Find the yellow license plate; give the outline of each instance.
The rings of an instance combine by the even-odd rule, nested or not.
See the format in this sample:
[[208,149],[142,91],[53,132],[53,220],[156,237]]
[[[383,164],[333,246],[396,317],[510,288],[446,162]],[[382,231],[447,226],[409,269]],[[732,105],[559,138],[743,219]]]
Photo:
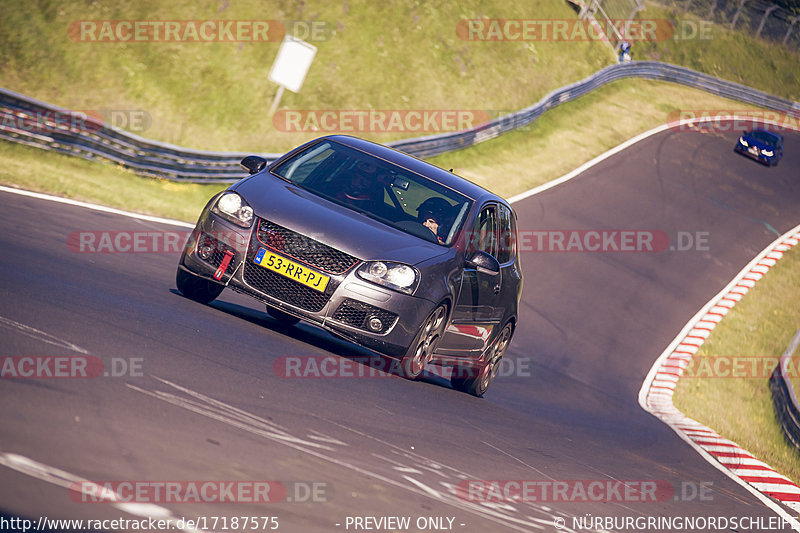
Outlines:
[[320,292],[324,292],[330,279],[329,276],[319,273],[279,255],[268,252],[265,248],[260,248],[254,259],[255,263],[267,269],[278,273],[284,276]]

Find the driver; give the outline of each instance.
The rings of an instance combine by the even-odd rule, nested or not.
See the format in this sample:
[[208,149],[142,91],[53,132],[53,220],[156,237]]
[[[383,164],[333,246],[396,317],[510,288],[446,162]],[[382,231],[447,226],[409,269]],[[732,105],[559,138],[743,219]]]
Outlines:
[[357,162],[354,169],[352,169],[349,175],[349,179],[344,180],[342,189],[337,193],[336,197],[340,200],[363,209],[367,209],[376,202],[376,185],[379,180],[378,166],[374,162],[367,160],[362,160]]
[[452,205],[441,197],[431,197],[420,204],[418,208],[418,221],[432,232],[436,238],[439,244],[445,244],[444,239],[447,235],[445,226],[447,222],[447,217],[452,209]]

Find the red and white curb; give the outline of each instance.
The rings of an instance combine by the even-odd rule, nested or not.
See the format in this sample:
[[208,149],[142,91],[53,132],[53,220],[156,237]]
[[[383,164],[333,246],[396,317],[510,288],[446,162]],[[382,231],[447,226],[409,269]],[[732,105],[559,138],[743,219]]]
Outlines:
[[[681,413],[672,402],[675,387],[685,368],[715,327],[738,301],[747,293],[786,252],[800,242],[800,225],[776,240],[764,250],[690,320],[679,334],[661,355],[651,369],[639,393],[639,403],[646,410],[670,426],[679,436],[693,447],[708,461],[745,487],[750,487],[759,493],[779,502],[796,512],[800,512],[800,487],[735,443],[722,437],[711,429]],[[789,516],[779,506],[762,497],[763,501],[779,513]],[[800,527],[796,520],[792,519],[796,529]]]

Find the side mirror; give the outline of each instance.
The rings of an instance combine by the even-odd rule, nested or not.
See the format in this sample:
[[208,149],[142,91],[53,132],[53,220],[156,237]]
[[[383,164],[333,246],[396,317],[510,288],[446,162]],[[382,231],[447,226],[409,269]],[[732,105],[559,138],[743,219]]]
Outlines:
[[476,268],[480,272],[491,275],[496,275],[500,273],[500,265],[496,258],[486,252],[478,251],[471,256],[466,262],[468,266]]
[[244,170],[248,171],[249,174],[255,174],[259,172],[264,169],[267,165],[267,160],[261,157],[252,155],[244,158],[240,163],[240,164]]

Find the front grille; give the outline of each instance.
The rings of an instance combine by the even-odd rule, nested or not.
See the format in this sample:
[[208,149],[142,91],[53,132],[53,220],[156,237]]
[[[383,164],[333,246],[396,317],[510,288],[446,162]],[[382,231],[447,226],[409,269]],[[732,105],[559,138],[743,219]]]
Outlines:
[[[339,306],[333,316],[333,319],[354,327],[376,333],[384,333],[392,327],[397,319],[397,315],[374,306],[350,299],[346,299]],[[373,317],[377,318],[381,321],[382,327],[378,330],[374,330],[368,327],[368,322]]]
[[287,303],[306,310],[314,312],[320,311],[328,301],[330,296],[305,286],[293,280],[253,263],[250,257],[244,264],[244,279],[246,283],[261,292]]
[[258,229],[258,238],[262,243],[276,251],[301,261],[313,267],[331,274],[342,274],[359,262],[357,258],[313,239],[273,223],[267,220],[261,219]]

